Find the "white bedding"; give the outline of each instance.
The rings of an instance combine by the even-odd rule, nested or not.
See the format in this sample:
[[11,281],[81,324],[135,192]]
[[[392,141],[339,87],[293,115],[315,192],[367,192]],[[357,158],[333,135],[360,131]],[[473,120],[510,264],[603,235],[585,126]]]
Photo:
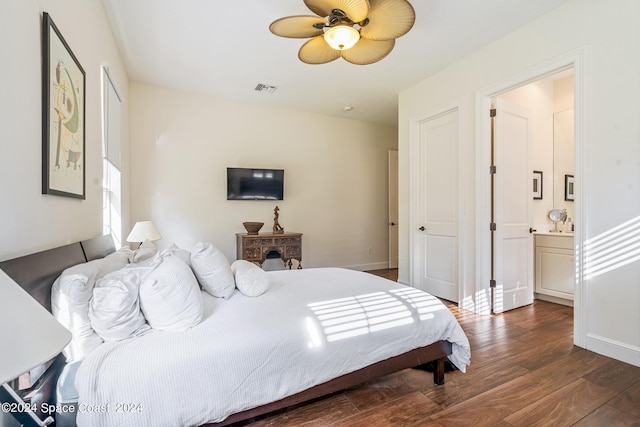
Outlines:
[[451,312],[435,298],[418,290],[365,273],[333,268],[269,272],[270,288],[264,295],[252,298],[237,291],[227,300],[215,298],[203,291],[204,315],[202,323],[185,332],[156,331],[143,336],[119,342],[102,344],[84,360],[77,373],[76,384],[79,394],[78,426],[172,426],[192,426],[221,421],[231,414],[274,401],[373,363],[440,340],[453,342],[452,362],[463,371],[469,363],[470,350],[467,338]]

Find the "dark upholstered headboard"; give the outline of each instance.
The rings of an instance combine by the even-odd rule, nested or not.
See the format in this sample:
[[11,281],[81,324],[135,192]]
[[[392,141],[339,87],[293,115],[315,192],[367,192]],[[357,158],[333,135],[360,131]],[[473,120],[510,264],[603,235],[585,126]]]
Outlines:
[[113,239],[111,235],[104,235],[93,239],[85,240],[81,241],[80,244],[82,248],[87,262],[100,258],[102,258],[111,253],[115,251]]
[[[103,257],[115,250],[113,240],[109,234],[20,257],[0,262],[0,268],[42,305],[51,312],[51,288],[57,277],[66,269],[72,266]],[[31,404],[37,408],[36,414],[43,420],[47,416],[41,412],[41,403],[55,404],[55,390],[57,379],[65,364],[64,357],[60,354],[33,387]]]
[[113,240],[110,235],[105,235],[20,257],[0,262],[0,268],[23,288],[35,299],[51,312],[51,305],[50,300],[51,288],[56,278],[66,269],[74,265],[82,263],[103,257],[115,250]]

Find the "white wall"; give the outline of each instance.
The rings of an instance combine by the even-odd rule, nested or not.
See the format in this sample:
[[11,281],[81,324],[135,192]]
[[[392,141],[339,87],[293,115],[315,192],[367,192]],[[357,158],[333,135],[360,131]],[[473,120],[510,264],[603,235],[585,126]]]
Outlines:
[[[128,115],[126,100],[127,94],[126,76],[102,4],[99,0],[10,0],[3,2],[0,17],[0,53],[2,57],[0,79],[3,83],[3,100],[0,104],[0,126],[3,130],[0,147],[0,260],[17,256],[102,234],[102,203],[101,184],[102,178],[101,145],[101,64],[107,63],[120,83],[125,99],[124,114]],[[41,138],[41,54],[42,12],[48,12],[86,72],[86,200],[82,200],[41,194],[42,143]],[[128,151],[128,119],[124,125],[123,150]],[[128,193],[125,193],[124,210],[128,218]],[[124,163],[128,169],[128,160],[125,154]]]
[[[581,89],[585,106],[582,141],[583,174],[577,182],[584,210],[581,216],[585,222],[576,224],[586,246],[620,227],[624,230],[618,235],[610,235],[617,261],[609,272],[602,270],[597,274],[588,274],[586,268],[593,267],[599,260],[593,257],[586,259],[582,310],[585,344],[590,349],[640,365],[640,262],[632,254],[628,237],[640,237],[640,106],[636,99],[640,89],[640,5],[637,0],[575,0],[564,5],[526,26],[463,59],[402,93],[399,106],[400,202],[400,281],[408,281],[410,259],[408,219],[410,202],[408,197],[409,133],[411,119],[455,100],[459,100],[464,111],[461,141],[462,163],[476,168],[476,127],[480,119],[476,117],[476,93],[576,49],[584,49],[584,85]],[[473,169],[461,185],[464,193],[465,224],[476,236],[482,231],[475,229],[476,173]],[[473,277],[478,253],[475,239],[471,238],[462,243],[466,277]],[[465,285],[465,291],[473,294],[473,289]]]
[[[387,151],[397,147],[397,129],[368,123],[226,100],[214,97],[132,83],[129,90],[131,100],[132,220],[152,219],[164,238],[158,242],[159,248],[174,243],[189,249],[199,240],[209,241],[222,250],[230,261],[236,260],[235,233],[245,232],[242,221],[261,221],[266,224],[261,231],[272,231],[274,206],[280,207],[279,221],[285,230],[303,233],[303,267],[345,266],[357,269],[386,268],[388,263],[388,228]],[[251,167],[280,168],[285,170],[285,196],[283,201],[226,201],[226,167]]]
[[546,215],[548,211],[554,208],[553,167],[553,124],[554,102],[554,85],[552,81],[543,79],[513,90],[499,96],[501,98],[527,109],[531,115],[529,123],[531,131],[531,141],[532,145],[531,156],[531,170],[543,171],[543,200],[533,200],[532,224],[533,228],[542,231],[548,231],[552,226],[548,221]]

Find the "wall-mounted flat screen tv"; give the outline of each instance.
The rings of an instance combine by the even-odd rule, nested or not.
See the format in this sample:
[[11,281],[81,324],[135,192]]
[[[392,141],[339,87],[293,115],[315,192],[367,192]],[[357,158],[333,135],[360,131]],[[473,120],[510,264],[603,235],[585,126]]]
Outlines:
[[278,169],[229,168],[227,170],[227,200],[283,200],[284,192],[284,170]]

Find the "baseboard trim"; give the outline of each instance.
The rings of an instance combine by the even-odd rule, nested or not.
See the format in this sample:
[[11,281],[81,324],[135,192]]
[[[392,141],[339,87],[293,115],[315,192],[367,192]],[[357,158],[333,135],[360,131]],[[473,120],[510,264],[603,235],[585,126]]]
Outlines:
[[596,353],[619,360],[632,365],[640,367],[640,348],[593,334],[587,334],[587,349]]

